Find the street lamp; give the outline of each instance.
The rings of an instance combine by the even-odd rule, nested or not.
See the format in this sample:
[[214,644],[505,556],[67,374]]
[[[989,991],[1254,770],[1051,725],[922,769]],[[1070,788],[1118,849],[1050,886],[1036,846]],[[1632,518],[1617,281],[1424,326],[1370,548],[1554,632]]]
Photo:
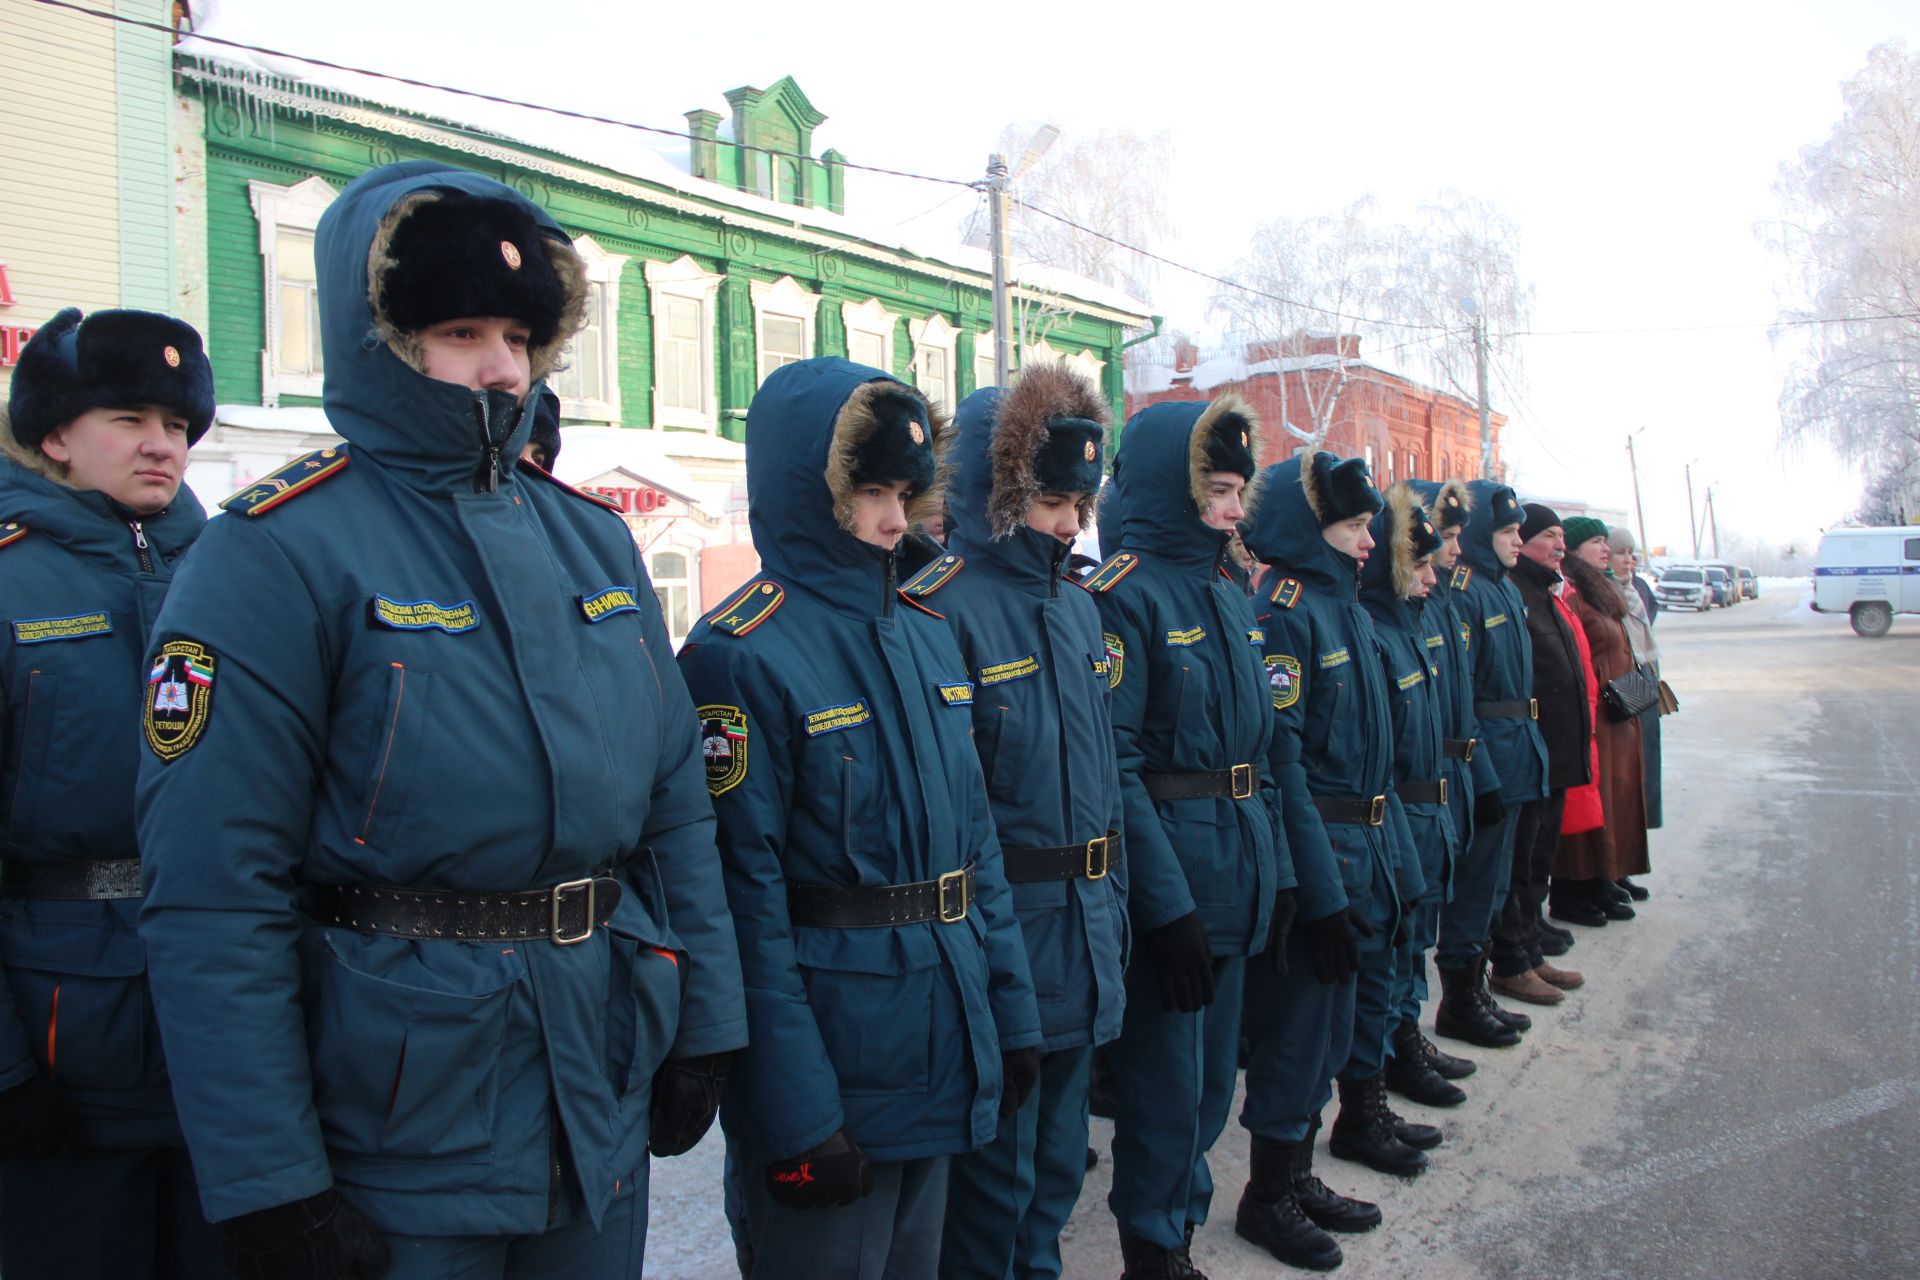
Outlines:
[[1009,380],[1011,365],[1011,327],[1007,271],[1008,239],[1009,188],[1012,182],[1028,173],[1060,136],[1059,128],[1048,124],[1038,129],[1010,174],[1003,153],[990,155],[984,187],[990,201],[990,250],[992,262],[992,307],[995,336],[995,385],[1005,386]]

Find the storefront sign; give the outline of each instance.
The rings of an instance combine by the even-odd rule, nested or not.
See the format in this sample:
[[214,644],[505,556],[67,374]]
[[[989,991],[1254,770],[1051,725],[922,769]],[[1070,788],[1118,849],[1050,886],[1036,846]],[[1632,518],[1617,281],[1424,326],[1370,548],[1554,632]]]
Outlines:
[[[0,368],[11,368],[17,364],[20,352],[36,331],[36,326],[24,325],[0,325]],[[11,292],[6,263],[0,261],[0,307],[12,307],[16,300]]]
[[668,504],[672,499],[670,495],[650,486],[595,486],[590,490],[614,503],[623,514],[641,515],[653,513]]

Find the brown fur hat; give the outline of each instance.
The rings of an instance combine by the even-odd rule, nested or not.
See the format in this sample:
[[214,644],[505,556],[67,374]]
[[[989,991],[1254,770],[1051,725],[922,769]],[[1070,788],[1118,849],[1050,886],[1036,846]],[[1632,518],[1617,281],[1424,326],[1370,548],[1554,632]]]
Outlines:
[[1002,540],[1022,525],[1033,501],[1045,492],[1082,492],[1079,506],[1080,528],[1087,529],[1102,476],[1105,437],[1112,423],[1108,406],[1089,381],[1060,363],[1034,365],[1020,371],[998,403],[994,429],[989,446],[992,480],[988,511],[989,537]]
[[845,401],[835,421],[825,472],[837,523],[850,532],[854,523],[854,492],[860,483],[907,480],[914,485],[905,509],[910,526],[919,526],[941,509],[951,441],[950,420],[916,388],[889,378],[878,378],[860,385]]

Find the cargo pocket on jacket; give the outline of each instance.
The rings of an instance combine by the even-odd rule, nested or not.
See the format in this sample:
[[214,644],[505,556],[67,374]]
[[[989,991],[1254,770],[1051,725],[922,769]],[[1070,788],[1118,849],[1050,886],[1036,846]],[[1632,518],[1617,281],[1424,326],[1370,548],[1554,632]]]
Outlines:
[[457,971],[442,974],[424,965],[413,948],[458,945],[371,938],[331,931],[325,933],[324,969],[309,1030],[315,1101],[327,1145],[355,1155],[432,1157],[490,1162],[498,1086],[497,1065],[507,1028],[513,988],[525,972],[524,960],[510,952],[462,950]]
[[390,848],[398,842],[394,839],[407,817],[407,802],[413,772],[420,754],[420,737],[426,721],[432,674],[394,662],[388,669],[386,698],[380,733],[375,738],[362,792],[365,803],[355,843]]
[[[909,961],[893,950],[900,940],[883,935],[860,939],[826,936],[847,930],[800,930],[796,937],[796,949],[809,1002],[842,1094],[846,1097],[908,1095],[928,1092],[931,1082],[934,988],[941,957],[932,947],[923,962]],[[887,949],[874,954],[863,954],[874,942]]]
[[56,972],[25,967],[16,959],[9,961],[11,988],[20,1020],[27,1031],[34,1058],[42,1070],[61,1087],[78,1092],[120,1092],[139,1090],[148,1080],[147,1029],[151,1017],[145,975],[103,976]]
[[617,1096],[628,1096],[646,1087],[667,1056],[677,1030],[688,958],[683,954],[610,926],[608,930],[610,971],[608,991],[607,1054],[609,1076]]
[[1056,880],[1043,882],[1011,885],[1014,908],[1025,946],[1036,1000],[1053,1002],[1064,1000],[1068,994],[1068,973],[1070,968],[1069,941],[1072,931],[1068,912],[1073,909],[1068,900],[1075,891],[1076,882]]
[[42,670],[29,670],[25,684],[25,693],[13,716],[18,728],[17,743],[8,744],[18,765],[8,802],[9,839],[15,847],[30,847],[39,835],[39,798],[56,740],[54,726],[58,708],[59,681],[55,674]]

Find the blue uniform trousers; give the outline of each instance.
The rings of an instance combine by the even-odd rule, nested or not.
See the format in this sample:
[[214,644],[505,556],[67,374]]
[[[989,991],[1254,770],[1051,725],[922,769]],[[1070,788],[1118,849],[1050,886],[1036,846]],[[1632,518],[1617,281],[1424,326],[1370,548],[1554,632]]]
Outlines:
[[1340,1080],[1351,1082],[1368,1079],[1384,1070],[1393,1026],[1398,1022],[1398,973],[1401,967],[1402,949],[1389,944],[1383,948],[1359,951],[1359,965],[1355,980],[1353,1027],[1348,1058],[1337,1073]]
[[546,1231],[537,1235],[420,1237],[388,1233],[393,1263],[386,1280],[634,1280],[642,1276],[647,1223],[647,1179],[644,1164],[633,1188],[625,1188],[608,1204],[598,1229],[585,1217],[577,1191],[563,1198],[560,1218]]
[[1213,1188],[1206,1155],[1226,1125],[1235,1086],[1243,990],[1249,965],[1246,956],[1214,957],[1215,1000],[1196,1015],[1167,1011],[1161,1002],[1157,966],[1149,948],[1134,951],[1126,977],[1126,1009],[1121,1037],[1110,1048],[1117,1100],[1110,1207],[1122,1232],[1167,1249],[1183,1245],[1187,1226],[1206,1221]]
[[1299,1142],[1332,1097],[1332,1078],[1349,1058],[1354,1022],[1355,982],[1323,983],[1314,977],[1312,956],[1296,928],[1287,944],[1288,974],[1275,977],[1267,956],[1254,957],[1248,971],[1245,1028],[1251,1052],[1241,1124],[1257,1137],[1284,1142]]
[[220,1235],[203,1216],[186,1150],[176,1147],[142,1148],[91,1147],[50,1157],[0,1160],[0,1273],[8,1280],[80,1280],[89,1276],[122,1280],[216,1280],[229,1274],[222,1260]]
[[1093,1048],[1079,1046],[1042,1055],[1037,1085],[1013,1118],[1001,1117],[995,1141],[984,1148],[952,1158],[939,1273],[943,1280],[1021,1280],[1062,1275],[1058,1238],[1076,1203],[1084,1180],[1088,1130],[1088,1084]]
[[1426,956],[1437,943],[1442,907],[1438,894],[1428,894],[1410,914],[1410,940],[1403,950],[1400,967],[1396,971],[1398,996],[1396,1019],[1418,1021],[1420,1010],[1429,995]]
[[765,1161],[730,1131],[727,1135],[725,1204],[743,1280],[924,1280],[935,1275],[939,1259],[951,1157],[943,1156],[900,1162],[873,1162],[874,1191],[845,1207],[799,1210],[779,1204],[769,1195],[764,1174]]
[[1456,861],[1453,899],[1442,908],[1435,960],[1437,966],[1449,969],[1463,968],[1473,963],[1489,943],[1492,920],[1506,899],[1511,872],[1515,833],[1515,813],[1510,810],[1506,818],[1492,827],[1477,829],[1467,848]]

